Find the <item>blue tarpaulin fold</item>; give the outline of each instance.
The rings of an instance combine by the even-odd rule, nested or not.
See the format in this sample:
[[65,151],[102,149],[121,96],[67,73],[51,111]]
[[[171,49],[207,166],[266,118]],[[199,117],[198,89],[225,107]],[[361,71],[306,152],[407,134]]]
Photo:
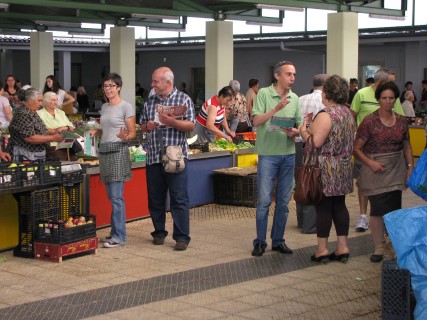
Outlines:
[[423,206],[413,208],[397,210],[389,213],[384,216],[384,221],[390,238],[397,256],[397,261],[399,268],[409,270],[411,277],[411,282],[416,300],[416,305],[414,313],[415,319],[427,319],[427,206]]

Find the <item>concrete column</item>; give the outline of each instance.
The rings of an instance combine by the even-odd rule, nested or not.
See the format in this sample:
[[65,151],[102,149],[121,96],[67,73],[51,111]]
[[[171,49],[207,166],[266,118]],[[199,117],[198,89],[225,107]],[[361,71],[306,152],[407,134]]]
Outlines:
[[58,80],[62,86],[65,91],[67,92],[69,91],[72,84],[71,81],[71,52],[67,51],[60,51],[58,54],[58,63],[59,67],[58,76]]
[[233,79],[233,68],[234,64],[233,47],[233,23],[228,21],[211,21],[206,23],[206,32],[205,55],[205,98],[208,99],[214,95],[216,95],[221,88],[229,84],[229,81]]
[[121,92],[121,97],[135,107],[135,29],[130,27],[112,27],[110,30],[110,72],[118,73],[122,77],[123,85]]
[[348,80],[351,78],[358,78],[358,46],[359,42],[358,27],[358,17],[357,13],[349,12],[328,13],[327,45],[327,73],[331,75],[336,74],[342,76]]
[[44,86],[46,77],[54,73],[54,62],[53,39],[53,34],[50,32],[32,32],[30,36],[30,60],[31,86],[42,90]]

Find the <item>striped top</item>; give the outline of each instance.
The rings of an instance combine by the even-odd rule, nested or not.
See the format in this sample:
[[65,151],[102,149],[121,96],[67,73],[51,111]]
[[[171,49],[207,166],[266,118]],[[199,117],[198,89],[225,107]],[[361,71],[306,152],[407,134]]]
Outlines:
[[199,123],[205,127],[206,127],[206,125],[208,114],[208,109],[207,111],[209,105],[215,106],[217,111],[216,117],[214,122],[215,126],[219,127],[219,126],[224,120],[225,107],[220,105],[218,101],[217,96],[213,96],[213,97],[207,100],[206,101],[202,106],[199,113],[196,118]]

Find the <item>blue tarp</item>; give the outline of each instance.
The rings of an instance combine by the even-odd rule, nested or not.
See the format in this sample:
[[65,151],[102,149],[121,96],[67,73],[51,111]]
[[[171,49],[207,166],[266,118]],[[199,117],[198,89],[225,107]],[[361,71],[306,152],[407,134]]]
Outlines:
[[422,206],[413,208],[397,210],[389,213],[384,216],[384,221],[390,238],[397,256],[397,261],[399,268],[410,270],[412,286],[416,300],[416,305],[414,313],[415,319],[423,320],[427,319],[427,206]]

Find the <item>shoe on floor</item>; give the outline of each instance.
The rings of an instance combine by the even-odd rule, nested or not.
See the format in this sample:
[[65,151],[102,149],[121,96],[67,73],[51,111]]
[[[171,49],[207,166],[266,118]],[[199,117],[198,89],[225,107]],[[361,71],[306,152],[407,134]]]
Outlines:
[[109,236],[104,237],[103,236],[100,240],[100,242],[106,243],[104,242],[109,242],[111,239],[111,235],[107,235]]
[[374,254],[370,256],[370,261],[373,263],[378,263],[382,261],[383,259],[383,255]]
[[156,245],[163,245],[165,242],[165,237],[154,237],[153,240],[153,244]]
[[274,247],[272,247],[272,250],[275,251],[285,254],[293,254],[293,252],[285,243],[284,241],[283,243],[278,246]]
[[112,240],[111,240],[107,242],[105,242],[103,243],[103,247],[106,248],[112,248],[117,247],[121,244]]
[[262,256],[264,254],[265,250],[265,246],[264,246],[260,243],[256,243],[252,252],[252,256]]
[[358,223],[356,225],[356,231],[359,232],[366,232],[364,231],[368,230],[368,220],[366,215],[360,215]]
[[186,242],[181,241],[177,241],[175,246],[174,249],[178,251],[183,251],[187,249],[188,245]]

